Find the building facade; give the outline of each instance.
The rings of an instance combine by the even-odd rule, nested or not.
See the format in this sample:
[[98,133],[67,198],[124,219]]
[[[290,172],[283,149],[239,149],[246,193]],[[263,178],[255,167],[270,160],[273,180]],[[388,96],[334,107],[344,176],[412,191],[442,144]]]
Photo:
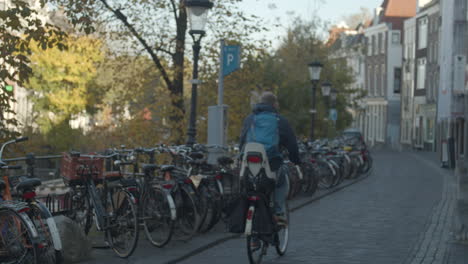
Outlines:
[[373,21],[369,27],[365,29],[364,33],[366,40],[367,49],[365,61],[365,88],[367,92],[367,96],[364,100],[365,110],[365,116],[364,121],[365,125],[363,130],[366,142],[371,145],[382,144],[388,145],[399,149],[400,142],[401,105],[400,98],[403,80],[402,71],[403,38],[404,32],[403,24],[404,20],[415,15],[416,9],[416,1],[390,0],[385,0],[380,7],[376,9]]

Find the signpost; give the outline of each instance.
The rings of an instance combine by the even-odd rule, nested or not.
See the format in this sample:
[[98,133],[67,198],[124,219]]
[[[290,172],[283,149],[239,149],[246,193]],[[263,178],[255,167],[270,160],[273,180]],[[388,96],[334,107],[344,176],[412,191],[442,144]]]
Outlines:
[[[240,68],[240,59],[241,47],[238,45],[234,45],[226,46],[224,40],[220,40],[220,68],[218,78],[218,105],[208,107],[208,145],[217,146],[226,146],[227,142],[227,105],[224,104],[224,77],[237,70]],[[216,164],[216,159],[223,154],[223,149],[211,149],[208,158],[208,162],[212,164]]]

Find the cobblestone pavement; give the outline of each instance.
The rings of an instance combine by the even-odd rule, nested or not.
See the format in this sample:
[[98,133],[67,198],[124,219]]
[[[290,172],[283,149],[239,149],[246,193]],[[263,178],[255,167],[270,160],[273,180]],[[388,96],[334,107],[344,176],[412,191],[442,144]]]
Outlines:
[[[374,152],[375,166],[373,175],[361,182],[334,194],[293,213],[291,219],[290,245],[286,256],[278,258],[272,248],[264,263],[351,263],[393,264],[398,263],[442,263],[447,249],[443,232],[447,227],[447,217],[452,209],[450,202],[453,196],[445,186],[444,178],[449,176],[426,158],[417,154],[386,151]],[[247,263],[245,239],[240,238],[228,241],[199,254],[181,263]]]

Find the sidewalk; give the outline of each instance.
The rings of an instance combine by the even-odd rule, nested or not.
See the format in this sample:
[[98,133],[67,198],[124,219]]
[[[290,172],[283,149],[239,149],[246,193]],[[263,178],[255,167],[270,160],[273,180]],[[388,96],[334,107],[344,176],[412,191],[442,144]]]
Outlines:
[[468,263],[468,243],[464,242],[456,241],[454,237],[457,216],[455,211],[456,201],[457,185],[455,171],[440,168],[439,160],[436,153],[432,152],[414,151],[411,152],[414,157],[432,168],[444,179],[443,184],[444,184],[442,198],[438,205],[434,209],[431,217],[426,223],[426,231],[421,235],[418,243],[414,248],[407,262],[409,264],[424,264],[428,263],[441,264],[464,264]]

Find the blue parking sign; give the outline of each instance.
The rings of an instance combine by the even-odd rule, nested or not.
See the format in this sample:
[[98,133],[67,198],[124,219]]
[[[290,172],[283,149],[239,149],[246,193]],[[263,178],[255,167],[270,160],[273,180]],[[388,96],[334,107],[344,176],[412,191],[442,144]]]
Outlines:
[[223,76],[226,76],[240,68],[240,57],[241,47],[238,45],[232,45],[230,46],[224,46],[223,49]]

